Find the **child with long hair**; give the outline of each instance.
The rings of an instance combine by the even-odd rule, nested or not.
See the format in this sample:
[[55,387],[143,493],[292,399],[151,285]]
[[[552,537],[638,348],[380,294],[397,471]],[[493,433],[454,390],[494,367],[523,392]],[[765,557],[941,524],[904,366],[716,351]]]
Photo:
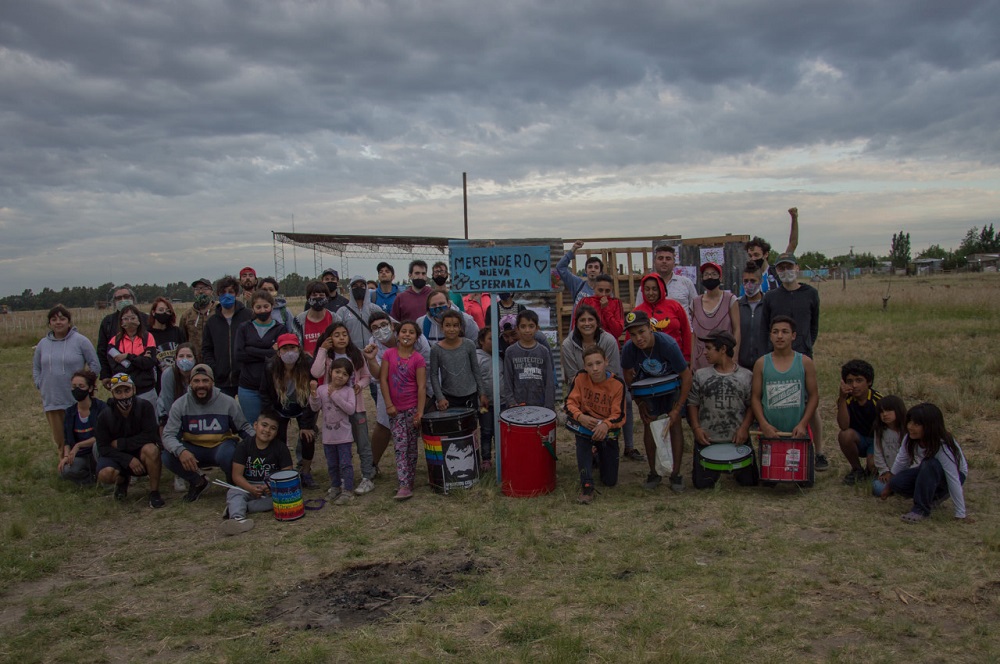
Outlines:
[[303,458],[301,470],[302,485],[307,488],[315,488],[316,484],[311,474],[311,465],[315,450],[315,436],[316,414],[309,406],[312,357],[302,351],[298,337],[293,333],[285,333],[276,338],[277,354],[266,365],[258,390],[262,410],[274,411],[279,416],[279,427],[276,439],[286,445],[289,421],[294,418],[298,421],[299,437]]
[[910,511],[901,517],[904,522],[917,523],[929,517],[932,509],[949,495],[954,505],[954,518],[965,519],[966,515],[963,487],[968,471],[968,464],[961,449],[952,435],[946,428],[941,410],[935,404],[921,403],[909,410],[906,415],[906,433],[893,465],[888,485],[883,489],[881,496],[885,498],[894,493],[913,498],[913,505]]
[[327,496],[338,505],[348,504],[354,497],[354,476],[351,452],[352,435],[351,416],[355,413],[357,396],[355,387],[350,384],[355,367],[348,358],[333,359],[322,386],[315,380],[311,381],[310,407],[315,411],[323,411],[323,446],[331,484]]
[[886,395],[876,405],[877,416],[874,423],[874,445],[873,456],[877,475],[872,482],[872,491],[875,496],[879,497],[891,477],[891,469],[898,453],[903,435],[903,430],[906,414],[906,409],[903,400],[895,395]]
[[414,482],[420,424],[425,406],[426,362],[421,354],[414,351],[414,345],[421,333],[416,322],[409,320],[401,322],[397,336],[397,347],[386,350],[380,368],[381,395],[385,402],[386,411],[390,419],[390,428],[393,436],[399,488],[395,496],[395,500],[406,500],[412,497]]
[[373,461],[372,445],[368,427],[367,414],[363,393],[371,383],[372,376],[362,351],[352,342],[347,325],[343,322],[338,320],[332,323],[317,340],[316,355],[311,371],[314,378],[321,382],[328,376],[334,361],[338,359],[346,359],[352,364],[350,383],[355,395],[355,410],[350,417],[353,440],[357,446],[363,480],[353,490],[359,496],[374,490],[374,478],[376,473]]
[[489,402],[476,355],[476,346],[474,341],[462,337],[463,326],[464,322],[461,314],[455,310],[448,310],[441,315],[440,322],[444,337],[431,348],[430,361],[430,377],[438,411],[450,408],[488,408]]
[[156,386],[156,362],[155,355],[156,345],[153,337],[143,324],[139,310],[133,305],[126,305],[119,313],[119,331],[109,342],[109,347],[102,350],[108,354],[112,374],[125,373],[131,377],[137,397],[146,400],[155,405],[157,399]]

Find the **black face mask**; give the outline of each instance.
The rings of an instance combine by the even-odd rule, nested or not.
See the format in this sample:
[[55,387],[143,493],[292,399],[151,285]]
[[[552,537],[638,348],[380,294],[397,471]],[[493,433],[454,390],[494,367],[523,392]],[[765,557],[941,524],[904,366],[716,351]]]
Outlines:
[[70,389],[73,397],[77,402],[81,402],[91,395],[90,389],[80,388],[75,388],[75,387]]
[[327,303],[327,298],[311,298],[308,302],[311,309],[315,311],[320,311],[324,309]]
[[170,323],[173,315],[168,312],[158,313],[154,314],[154,318],[158,323],[166,325]]
[[754,259],[754,263],[755,263],[758,269],[759,269],[763,266],[764,262],[764,258],[763,257],[758,259]]
[[271,311],[261,312],[255,313],[255,318],[261,322],[265,322],[271,319]]
[[127,410],[133,406],[135,398],[135,395],[125,398],[115,398],[115,402],[119,409],[123,410]]
[[719,287],[721,281],[715,277],[710,279],[703,279],[702,283],[704,287],[708,290],[713,290]]
[[355,300],[362,300],[365,296],[367,292],[367,286],[360,286],[358,287],[352,287],[351,292]]
[[329,282],[327,285],[330,293],[335,296],[339,288],[339,282]]
[[413,279],[412,282],[413,287],[417,290],[422,290],[427,284],[426,279],[421,279]]
[[499,293],[498,296],[501,302],[502,301],[507,301],[512,298],[512,293]]
[[431,278],[437,286],[444,286],[447,281],[447,277],[438,275]]

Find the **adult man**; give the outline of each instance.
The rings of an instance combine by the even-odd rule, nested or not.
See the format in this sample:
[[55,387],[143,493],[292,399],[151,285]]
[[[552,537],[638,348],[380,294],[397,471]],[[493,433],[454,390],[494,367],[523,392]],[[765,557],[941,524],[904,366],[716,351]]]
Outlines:
[[237,393],[241,363],[237,360],[235,351],[236,333],[240,325],[252,319],[252,311],[237,300],[239,285],[233,277],[227,275],[219,280],[216,289],[219,302],[215,309],[215,313],[206,321],[202,342],[201,360],[212,369],[216,386],[224,393],[234,398]]
[[644,399],[633,396],[639,403],[639,412],[643,423],[644,443],[650,472],[643,487],[653,491],[663,480],[655,471],[656,448],[650,423],[664,414],[668,415],[673,464],[670,486],[673,491],[678,493],[684,490],[683,480],[680,474],[683,454],[683,436],[681,410],[687,399],[692,383],[691,371],[676,341],[666,334],[653,330],[649,316],[643,311],[632,311],[625,317],[625,326],[631,337],[622,349],[621,358],[626,383],[631,390],[634,382],[648,378],[676,374],[681,380],[680,390],[661,397],[652,405]]
[[[694,437],[692,483],[695,488],[710,488],[719,480],[720,472],[706,469],[701,464],[701,452],[706,446],[716,443],[744,444],[748,441],[750,427],[753,420],[752,399],[752,372],[735,363],[734,356],[737,343],[734,335],[725,330],[718,330],[701,339],[705,344],[705,355],[710,365],[695,372],[690,395],[687,402],[689,419]],[[750,466],[734,472],[733,476],[740,485],[751,486],[757,484],[757,471],[755,462]]]
[[557,273],[566,286],[575,307],[581,299],[595,294],[595,280],[598,275],[602,274],[604,270],[603,262],[598,256],[591,256],[587,258],[584,269],[586,276],[586,280],[579,277],[570,270],[569,266],[575,255],[584,246],[584,241],[577,240],[558,262],[556,268]]
[[748,261],[744,269],[742,277],[742,287],[744,294],[737,300],[740,312],[741,341],[738,361],[739,365],[751,371],[756,361],[767,351],[768,337],[768,332],[763,320],[761,305],[763,301],[763,293],[761,289],[761,272],[754,261]]
[[258,281],[255,270],[251,267],[247,266],[240,270],[239,275],[240,285],[242,289],[242,296],[245,305],[249,306],[253,292],[257,289]]
[[409,268],[410,287],[404,291],[398,293],[393,303],[390,314],[397,321],[416,320],[427,313],[427,298],[432,289],[427,284],[427,263],[420,259],[411,261]]
[[306,286],[306,311],[296,316],[296,323],[302,331],[302,348],[306,353],[315,356],[317,340],[334,320],[335,315],[327,309],[329,291],[326,284],[318,281],[313,281]]
[[[764,293],[777,288],[780,284],[775,267],[768,264],[768,256],[772,246],[762,238],[755,236],[745,244],[745,248],[751,261],[755,263],[762,276],[761,292]],[[794,207],[787,210],[791,218],[791,225],[788,244],[784,253],[793,254],[797,248],[798,238],[798,209]]]
[[[792,343],[793,350],[812,358],[814,344],[819,331],[820,305],[818,291],[811,286],[798,281],[797,259],[792,253],[784,253],[779,256],[775,266],[781,287],[770,290],[764,298],[762,306],[762,323],[770,328],[777,316],[787,316],[794,320],[797,332]],[[815,412],[811,424],[816,454],[815,467],[816,471],[826,471],[829,467],[828,461],[823,453],[821,421]]]
[[[105,316],[100,323],[96,351],[100,365],[100,377],[106,389],[110,389],[110,380],[112,373],[109,357],[107,353],[110,341],[115,338],[120,329],[119,322],[119,312],[127,306],[136,304],[136,297],[134,291],[127,283],[114,289],[111,294],[111,301],[114,311]],[[144,330],[149,330],[148,315],[140,311],[139,318]]]
[[149,505],[156,510],[166,505],[159,493],[159,483],[161,472],[158,424],[153,404],[145,400],[136,398],[134,384],[128,374],[118,373],[109,379],[111,396],[108,408],[103,410],[97,420],[94,433],[99,455],[98,468],[98,482],[115,485],[114,496],[119,502],[126,498],[131,476],[148,475],[150,484]]
[[594,294],[583,298],[575,305],[575,309],[583,304],[587,304],[595,308],[599,314],[602,329],[610,333],[616,340],[620,338],[624,331],[624,314],[622,302],[613,295],[614,285],[612,277],[605,274],[599,274],[593,280]]
[[351,278],[350,285],[351,298],[346,306],[342,307],[335,316],[346,325],[351,340],[358,349],[363,349],[371,341],[371,333],[368,327],[368,321],[372,313],[381,310],[367,298],[367,284],[364,276],[356,275]]
[[764,437],[773,439],[781,432],[790,432],[794,438],[809,438],[809,424],[817,408],[819,399],[815,366],[810,358],[794,350],[793,346],[796,335],[796,322],[788,316],[776,316],[770,325],[770,339],[773,351],[761,357],[754,366],[752,389],[752,404],[754,413]]
[[347,305],[348,299],[339,293],[339,275],[338,271],[332,268],[326,268],[321,275],[320,281],[327,286],[329,293],[328,299],[326,307],[331,313],[335,313],[342,307]]
[[394,268],[391,264],[383,261],[377,264],[378,282],[378,287],[372,291],[371,301],[383,311],[388,314],[391,312],[393,304],[399,292],[399,286],[393,283],[395,277]]
[[185,502],[195,502],[208,485],[208,480],[198,472],[201,467],[217,466],[224,472],[227,481],[232,482],[232,465],[236,444],[241,438],[248,439],[254,435],[254,429],[246,420],[237,402],[214,386],[214,376],[211,368],[204,363],[193,367],[188,392],[174,401],[163,434],[162,464],[188,483],[188,492],[184,498]]
[[213,314],[213,294],[212,283],[206,278],[200,278],[190,284],[194,291],[194,299],[192,307],[183,313],[178,324],[183,329],[189,343],[194,346],[197,358],[201,359],[201,353],[204,329],[208,319]]
[[[667,290],[666,296],[678,302],[684,307],[690,323],[692,315],[692,306],[697,294],[694,284],[687,276],[674,274],[676,259],[675,248],[670,245],[659,245],[654,252],[654,272],[660,276]],[[644,301],[641,286],[636,295],[636,307]]]
[[[448,267],[446,263],[439,261],[432,266],[432,282],[439,288],[446,288],[449,276]],[[457,293],[453,293],[449,291],[449,300],[460,311],[464,313],[464,304],[462,296]]]

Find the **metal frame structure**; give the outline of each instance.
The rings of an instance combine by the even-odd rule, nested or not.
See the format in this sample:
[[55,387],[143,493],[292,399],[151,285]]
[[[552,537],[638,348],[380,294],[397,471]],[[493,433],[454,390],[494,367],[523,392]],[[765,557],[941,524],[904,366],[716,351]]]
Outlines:
[[337,256],[340,260],[340,273],[345,275],[350,274],[349,258],[393,257],[440,259],[447,256],[449,238],[410,236],[377,236],[304,233],[272,231],[274,251],[275,278],[281,281],[285,276],[285,245],[313,250],[315,275],[319,275],[323,268],[322,255]]

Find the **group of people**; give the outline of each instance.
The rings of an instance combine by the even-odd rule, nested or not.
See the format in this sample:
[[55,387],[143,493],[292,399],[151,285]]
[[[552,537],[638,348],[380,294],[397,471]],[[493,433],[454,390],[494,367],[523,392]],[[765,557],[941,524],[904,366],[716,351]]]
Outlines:
[[[421,421],[427,411],[461,407],[477,411],[481,470],[493,467],[493,410],[525,405],[556,409],[555,359],[535,312],[514,301],[513,293],[497,293],[500,366],[493,367],[490,295],[449,293],[447,264],[432,265],[430,286],[424,260],[410,262],[407,288],[396,285],[393,265],[379,262],[376,281],[353,275],[342,294],[338,271],[329,268],[306,288],[306,311],[290,312],[276,279],[259,279],[250,266],[215,282],[195,280],[193,306],[178,318],[169,299],[158,298],[143,312],[128,285],[112,290],[113,311],[100,324],[96,349],[73,325],[70,311],[58,305],[49,312],[49,334],[35,347],[34,376],[57,449],[61,477],[82,484],[97,482],[113,485],[116,498],[125,499],[132,477],[148,475],[150,507],[163,507],[159,476],[166,466],[187,501],[196,501],[210,484],[203,470],[218,466],[229,485],[223,533],[234,534],[253,528],[247,513],[270,508],[268,477],[297,466],[305,488],[317,488],[312,469],[317,439],[323,448],[330,484],[326,498],[341,506],[374,489],[381,458],[392,441],[397,469],[397,500],[413,496]],[[663,480],[657,471],[655,429],[669,431],[671,489],[682,492],[683,420],[687,420],[694,439],[692,482],[698,489],[714,485],[719,476],[701,468],[701,450],[719,442],[745,443],[755,422],[763,437],[785,433],[814,441],[816,470],[828,469],[817,420],[818,390],[812,353],[819,327],[818,291],[797,279],[797,214],[793,207],[789,248],[768,266],[769,245],[758,237],[750,241],[739,296],[721,288],[722,266],[710,262],[700,266],[701,295],[691,280],[675,272],[675,247],[656,247],[653,272],[642,278],[636,306],[626,314],[599,257],[588,257],[582,277],[567,268],[584,243],[577,241],[556,268],[574,303],[571,329],[560,349],[566,396],[564,408],[575,433],[582,503],[593,501],[595,465],[604,486],[617,484],[621,438],[625,458],[650,464],[644,487],[653,491]],[[845,481],[852,484],[871,477],[874,493],[914,495],[908,522],[926,518],[935,503],[950,494],[958,518],[966,516],[961,492],[968,465],[935,406],[925,403],[906,411],[898,397],[883,397],[871,388],[875,373],[865,361],[846,363],[837,412],[840,447],[852,468]],[[635,393],[638,385],[673,379],[675,388],[653,399]],[[634,403],[639,409],[645,455],[634,447]],[[755,484],[754,468],[736,475],[740,484]],[[369,424],[365,392],[375,402],[376,422]],[[290,420],[298,422],[294,447],[287,441]],[[500,395],[492,394],[493,370],[500,370]],[[111,393],[106,403],[96,397],[99,382]],[[360,479],[354,477],[354,448],[359,459]]]

